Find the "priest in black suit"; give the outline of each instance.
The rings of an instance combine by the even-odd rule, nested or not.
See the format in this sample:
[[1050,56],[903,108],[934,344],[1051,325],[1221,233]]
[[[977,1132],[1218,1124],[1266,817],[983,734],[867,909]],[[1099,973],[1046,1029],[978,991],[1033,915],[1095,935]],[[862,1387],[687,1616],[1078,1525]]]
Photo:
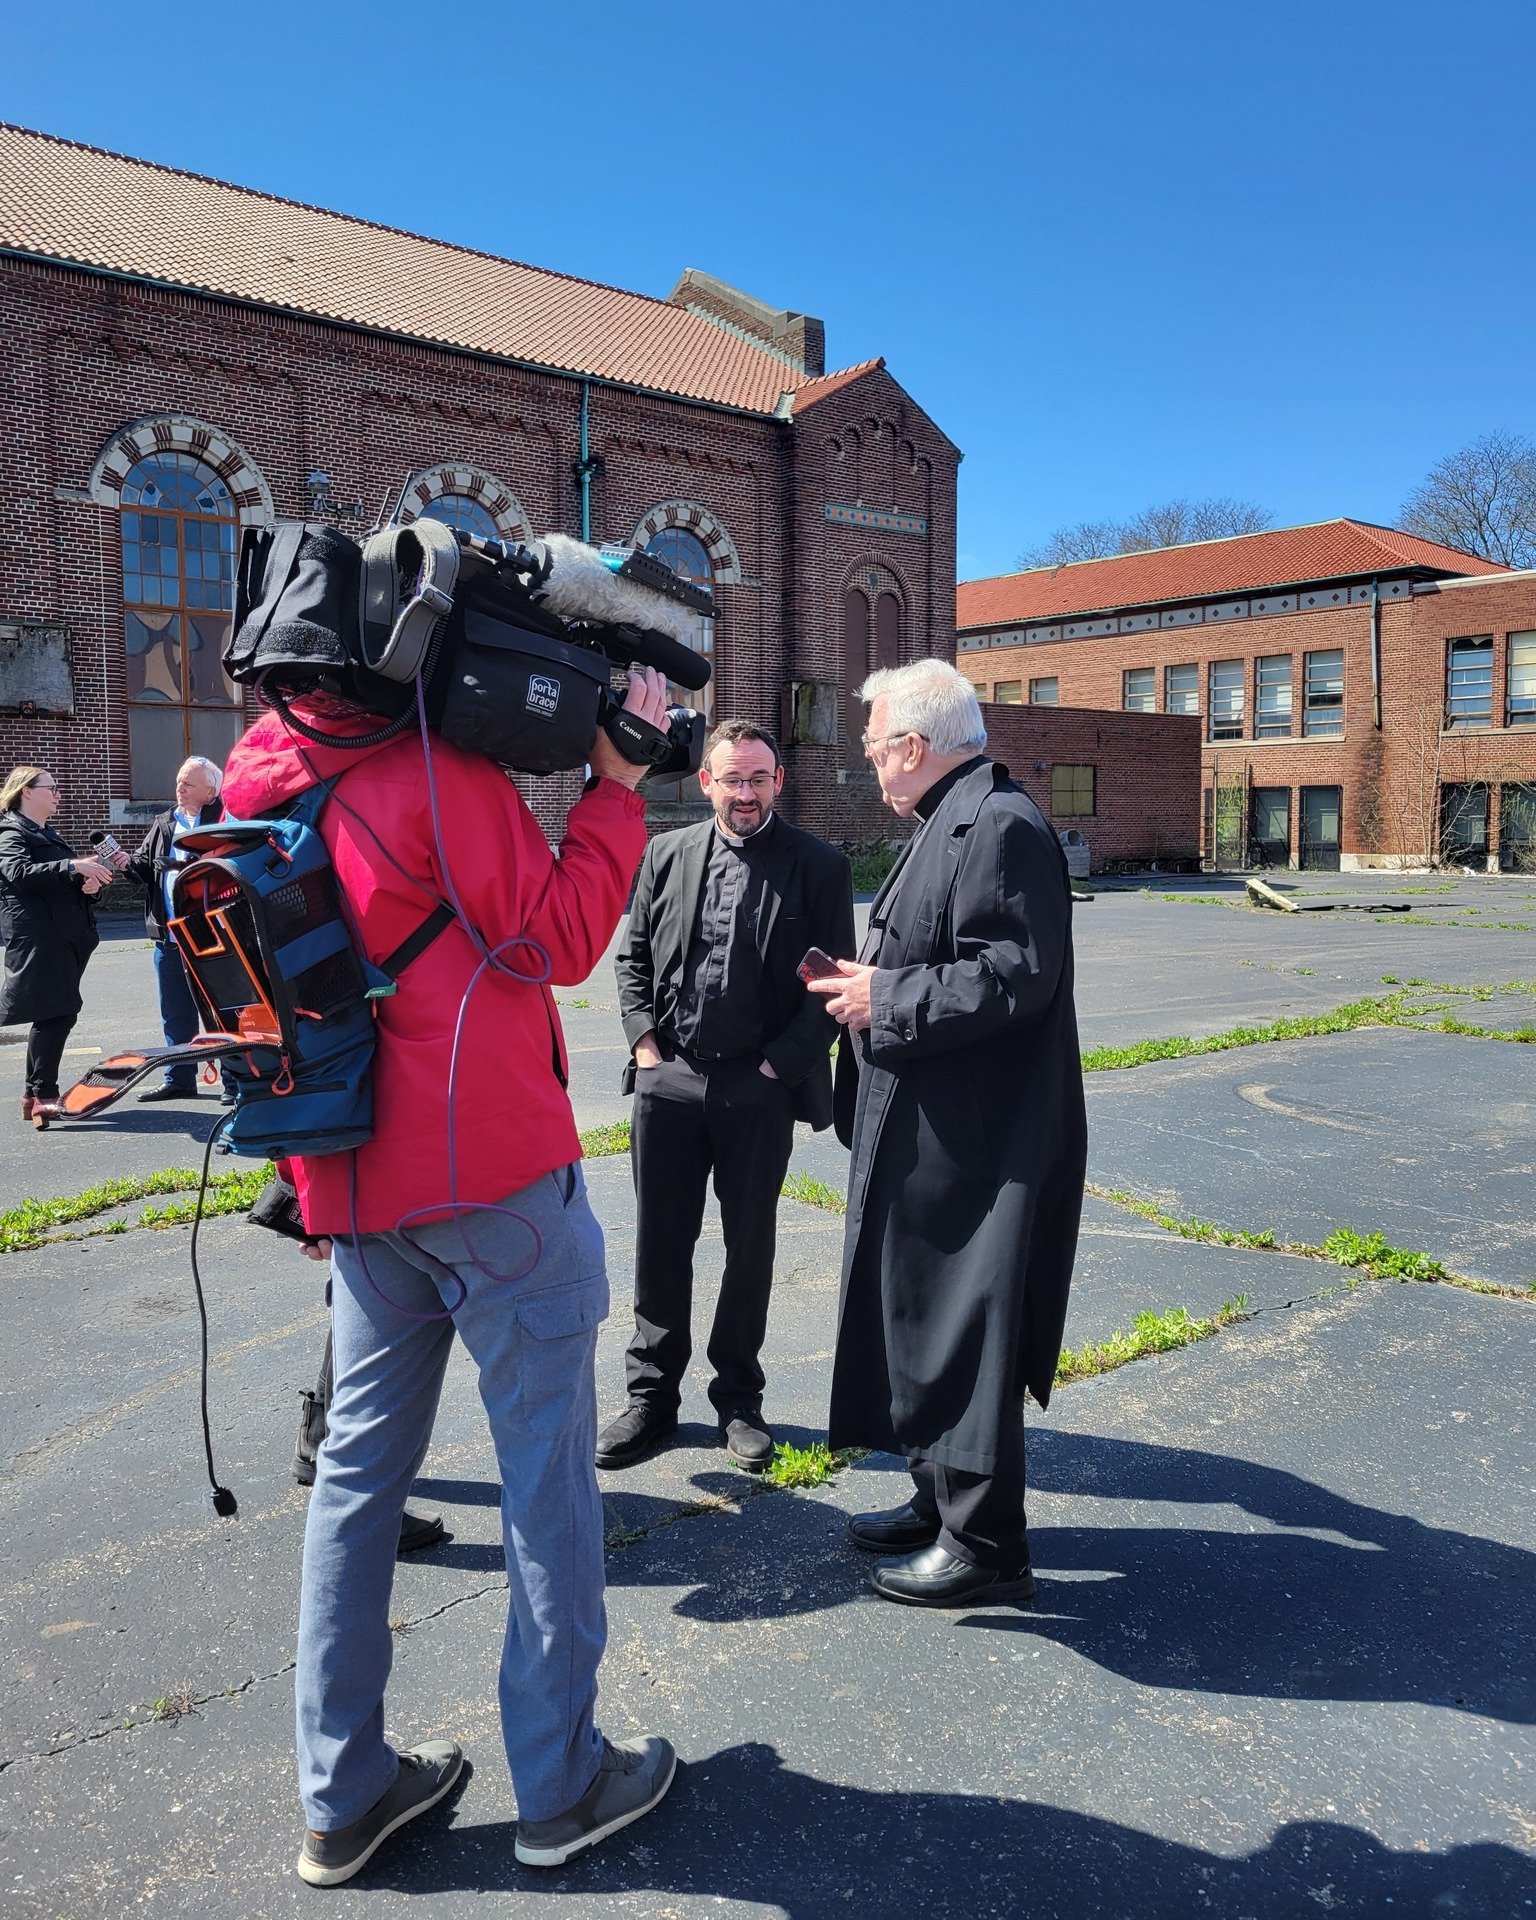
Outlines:
[[871,1579],[882,1598],[942,1607],[1032,1596],[1024,1508],[1024,1392],[1046,1405],[1059,1356],[1085,1179],[1086,1116],[1074,1003],[1070,886],[1058,837],[1038,808],[984,752],[985,730],[973,687],[948,662],[924,661],[873,675],[861,691],[869,705],[865,749],[889,806],[920,824],[874,904],[863,952],[838,978],[811,983],[846,1031],[838,1052],[837,1131],[851,1151],[841,1307],[833,1371],[830,1442],[905,1454],[915,1483],[909,1504],[851,1520],[853,1542],[883,1555]]
[[707,741],[699,782],[713,809],[710,821],[652,839],[640,869],[628,925],[616,962],[621,1014],[632,1054],[623,1085],[634,1095],[631,1148],[636,1198],[635,1333],[627,1354],[628,1406],[598,1437],[597,1465],[610,1469],[632,1465],[676,1429],[683,1377],[690,1359],[693,1262],[711,1173],[721,1210],[726,1259],[707,1355],[714,1374],[709,1392],[726,1449],[738,1466],[760,1472],[775,1446],[762,1414],[764,1376],[760,1363],[773,1271],[777,1207],[797,1118],[824,1129],[833,1117],[829,1050],[836,1026],[796,973],[808,947],[845,959],[855,951],[850,866],[843,852],[781,818],[774,809],[785,774],[773,735],[745,721],[715,727]]

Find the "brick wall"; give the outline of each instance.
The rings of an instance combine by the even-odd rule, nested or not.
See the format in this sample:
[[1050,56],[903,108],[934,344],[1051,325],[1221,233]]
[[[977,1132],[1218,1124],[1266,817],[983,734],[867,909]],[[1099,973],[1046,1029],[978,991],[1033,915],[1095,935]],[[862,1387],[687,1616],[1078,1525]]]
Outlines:
[[[1095,872],[1113,865],[1183,862],[1194,857],[1199,841],[1200,775],[1199,723],[1190,717],[1062,707],[1025,707],[990,703],[983,706],[990,755],[1003,763],[1059,829],[1077,827],[1088,841]],[[1092,766],[1095,770],[1095,813],[1089,817],[1052,813],[1053,766]]]
[[[412,471],[457,460],[489,471],[511,489],[534,531],[580,532],[580,495],[570,469],[578,454],[581,383],[414,343],[89,275],[41,262],[6,260],[0,269],[0,619],[67,629],[76,711],[64,719],[0,714],[0,761],[49,764],[66,787],[62,829],[76,838],[122,811],[129,792],[119,515],[91,497],[91,474],[111,437],[145,415],[190,414],[235,441],[265,482],[280,517],[306,512],[305,475],[324,469],[336,501],[364,500],[367,521]],[[715,712],[779,727],[790,678],[822,667],[842,569],[871,561],[900,572],[912,592],[903,651],[952,651],[955,450],[884,373],[833,395],[802,424],[592,386],[590,447],[605,463],[592,488],[592,538],[628,541],[658,502],[687,501],[728,533],[740,574],[717,589]],[[825,460],[807,455],[863,415],[885,427],[896,456],[862,474],[874,504],[923,510],[930,523],[924,538],[825,527]],[[792,749],[791,811],[837,838],[846,808],[820,749]],[[522,783],[547,830],[556,830],[576,786],[573,775]]]
[[[1301,789],[1338,786],[1342,792],[1341,848],[1344,866],[1420,861],[1436,844],[1440,785],[1485,780],[1492,788],[1491,842],[1498,846],[1498,787],[1507,782],[1536,782],[1536,727],[1443,731],[1447,640],[1464,635],[1493,634],[1495,721],[1501,720],[1509,631],[1536,629],[1536,575],[1519,574],[1423,588],[1380,606],[1381,726],[1375,724],[1371,652],[1371,608],[1358,604],[1148,633],[959,652],[956,663],[979,687],[991,692],[998,682],[1055,676],[1064,705],[1121,707],[1126,669],[1153,667],[1159,712],[1164,707],[1166,667],[1191,662],[1199,668],[1201,782],[1209,790],[1217,779],[1291,791],[1292,855],[1299,849]],[[1344,656],[1344,730],[1341,737],[1299,737],[1305,653],[1338,648]],[[1295,738],[1254,740],[1255,661],[1264,654],[1291,654]],[[1210,663],[1235,657],[1245,664],[1244,738],[1220,743],[1206,739]]]

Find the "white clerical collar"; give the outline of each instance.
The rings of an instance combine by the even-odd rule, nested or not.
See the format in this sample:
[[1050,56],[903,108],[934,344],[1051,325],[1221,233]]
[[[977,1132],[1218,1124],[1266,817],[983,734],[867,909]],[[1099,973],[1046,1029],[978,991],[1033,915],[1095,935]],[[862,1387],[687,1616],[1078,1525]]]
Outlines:
[[756,838],[771,826],[775,817],[775,812],[771,809],[762,824],[748,836],[738,836],[727,829],[717,819],[715,824],[717,832],[726,843],[739,850],[747,844],[747,840]]

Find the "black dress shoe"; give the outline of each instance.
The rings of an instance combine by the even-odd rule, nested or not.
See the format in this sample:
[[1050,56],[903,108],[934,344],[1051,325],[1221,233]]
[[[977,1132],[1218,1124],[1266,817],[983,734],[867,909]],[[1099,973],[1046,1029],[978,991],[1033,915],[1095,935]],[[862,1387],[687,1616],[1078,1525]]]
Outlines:
[[407,1504],[402,1515],[400,1534],[397,1550],[397,1557],[421,1550],[442,1540],[445,1532],[444,1524],[440,1515],[426,1512]]
[[193,1099],[197,1097],[195,1088],[185,1089],[172,1085],[164,1084],[141,1093],[138,1097],[140,1103],[150,1103],[175,1100]]
[[871,1586],[880,1597],[912,1605],[949,1608],[976,1603],[984,1604],[1032,1600],[1035,1595],[1035,1582],[1027,1564],[1021,1572],[1012,1574],[974,1566],[957,1558],[936,1543],[905,1558],[880,1562],[871,1573]]
[[608,1425],[599,1436],[595,1452],[595,1464],[599,1469],[618,1470],[635,1464],[677,1431],[677,1412],[646,1402],[631,1402],[624,1412]]
[[775,1440],[756,1412],[740,1412],[720,1419],[721,1440],[729,1457],[734,1464],[750,1473],[761,1473],[771,1463],[775,1449]]
[[939,1521],[920,1514],[910,1502],[894,1509],[853,1515],[848,1522],[848,1534],[853,1544],[865,1551],[887,1554],[912,1551],[932,1545],[938,1538]]

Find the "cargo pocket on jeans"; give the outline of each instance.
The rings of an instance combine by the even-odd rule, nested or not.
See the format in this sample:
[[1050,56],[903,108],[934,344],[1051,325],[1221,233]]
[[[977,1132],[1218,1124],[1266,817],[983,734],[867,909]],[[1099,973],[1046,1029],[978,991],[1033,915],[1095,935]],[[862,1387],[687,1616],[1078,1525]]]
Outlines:
[[609,1304],[606,1277],[539,1291],[517,1302],[517,1314],[520,1326],[536,1340],[556,1340],[592,1331],[606,1318]]

